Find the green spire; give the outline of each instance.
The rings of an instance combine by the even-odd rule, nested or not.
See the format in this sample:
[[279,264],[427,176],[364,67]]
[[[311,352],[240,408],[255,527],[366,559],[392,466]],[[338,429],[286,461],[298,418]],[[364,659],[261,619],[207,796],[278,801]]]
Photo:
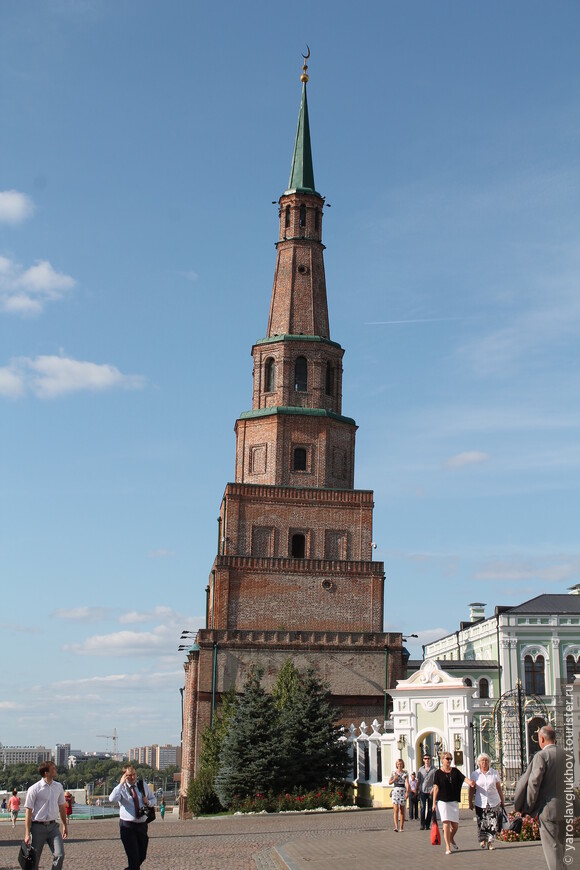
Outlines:
[[305,193],[316,193],[314,179],[309,123],[306,88],[306,82],[303,80],[302,95],[295,141],[289,182],[286,194],[294,192]]

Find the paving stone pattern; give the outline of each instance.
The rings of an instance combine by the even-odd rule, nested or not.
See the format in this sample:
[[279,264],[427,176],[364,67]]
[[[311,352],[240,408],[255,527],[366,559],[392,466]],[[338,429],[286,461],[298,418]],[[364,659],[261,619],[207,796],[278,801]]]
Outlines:
[[[412,870],[425,866],[432,868],[455,866],[457,870],[469,864],[470,870],[503,870],[524,867],[528,870],[546,870],[541,844],[498,844],[493,853],[478,849],[475,824],[469,812],[463,811],[457,839],[462,851],[446,857],[443,848],[431,846],[428,832],[421,832],[417,822],[408,822],[402,835],[394,833],[390,809],[336,813],[289,814],[231,817],[182,821],[170,816],[151,824],[149,854],[143,870],[356,870],[367,867]],[[119,837],[117,820],[72,821],[70,839],[66,844],[65,870],[122,870],[126,866],[124,852]],[[24,827],[22,820],[14,832],[8,822],[0,823],[0,869],[18,870],[17,854]],[[49,870],[51,863],[49,850],[45,848],[39,870]],[[580,856],[576,868],[571,864],[571,870],[580,870]]]

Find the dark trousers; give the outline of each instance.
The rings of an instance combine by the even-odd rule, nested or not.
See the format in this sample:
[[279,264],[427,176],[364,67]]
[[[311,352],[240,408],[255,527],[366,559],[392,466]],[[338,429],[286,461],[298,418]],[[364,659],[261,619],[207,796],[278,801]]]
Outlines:
[[431,824],[432,814],[432,793],[426,794],[428,793],[420,792],[420,804],[421,808],[420,813],[420,818],[421,828],[429,828]]
[[147,823],[130,822],[122,820],[120,822],[120,835],[128,860],[128,866],[127,870],[138,870],[145,861],[147,853],[148,843]]
[[419,798],[417,793],[413,794],[411,791],[409,794],[409,819],[418,819],[418,802]]

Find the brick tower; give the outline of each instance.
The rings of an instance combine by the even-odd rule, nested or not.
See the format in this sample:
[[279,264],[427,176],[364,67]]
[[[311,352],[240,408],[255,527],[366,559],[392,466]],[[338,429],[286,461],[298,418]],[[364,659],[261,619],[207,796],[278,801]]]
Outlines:
[[212,718],[221,694],[233,685],[240,690],[252,662],[264,666],[266,684],[271,684],[284,661],[291,656],[299,670],[312,666],[329,685],[345,723],[384,719],[386,688],[403,675],[401,634],[383,634],[384,565],[372,560],[373,492],[354,489],[355,421],[342,415],[342,347],[330,338],[322,239],[324,199],[315,189],[306,90],[306,64],[301,75],[302,93],[288,189],[279,198],[279,236],[267,335],[253,346],[253,406],[236,421],[235,482],[227,484],[220,508],[218,549],[207,588],[206,628],[199,631],[185,665],[182,797],[196,768],[201,734]]

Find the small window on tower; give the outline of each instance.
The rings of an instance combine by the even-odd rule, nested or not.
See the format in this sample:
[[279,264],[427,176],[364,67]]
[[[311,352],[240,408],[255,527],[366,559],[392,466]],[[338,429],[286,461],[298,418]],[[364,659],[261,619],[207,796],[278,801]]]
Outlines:
[[265,391],[270,392],[274,391],[275,387],[275,366],[274,359],[270,357],[266,360],[265,367]]
[[483,699],[489,699],[489,681],[485,678],[481,678],[479,681],[479,697]]
[[327,362],[326,371],[326,395],[330,396],[334,396],[334,368],[330,362]]
[[295,391],[306,392],[307,390],[307,362],[305,357],[301,356],[296,359],[295,368]]
[[304,204],[300,206],[300,227],[302,228],[306,227],[306,207]]
[[293,534],[291,541],[291,556],[294,558],[305,558],[305,534]]
[[288,205],[285,210],[285,226],[287,229],[290,225],[290,206]]
[[293,468],[296,471],[307,471],[307,453],[306,448],[298,447],[294,449]]

